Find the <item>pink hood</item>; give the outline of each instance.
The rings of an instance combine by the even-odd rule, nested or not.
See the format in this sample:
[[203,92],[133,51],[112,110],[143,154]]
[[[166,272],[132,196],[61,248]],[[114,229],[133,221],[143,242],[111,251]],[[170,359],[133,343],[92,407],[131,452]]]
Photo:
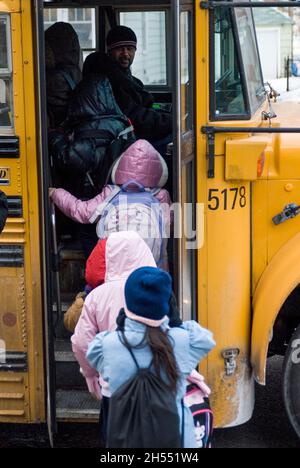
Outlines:
[[121,308],[125,306],[124,289],[127,278],[135,269],[144,266],[149,266],[156,267],[156,264],[149,248],[141,237],[135,232],[117,232],[110,235],[106,244],[106,276],[105,283],[92,291],[86,298],[80,318],[75,329],[75,332],[71,339],[73,351],[84,375],[90,392],[96,394],[100,397],[98,381],[98,374],[95,370],[91,368],[85,356],[89,345],[99,332],[107,331],[114,331],[116,327],[116,319]]
[[139,234],[133,231],[127,231],[125,232],[120,232],[112,233],[108,238],[106,245],[106,274],[105,283],[113,281],[126,281],[128,277],[134,270],[143,266],[150,266],[157,267],[151,251]]
[[114,184],[118,185],[122,185],[132,179],[133,179],[140,183],[147,188],[163,187],[168,179],[168,169],[165,161],[162,157],[148,141],[140,139],[130,146],[116,161],[113,168],[111,177]]

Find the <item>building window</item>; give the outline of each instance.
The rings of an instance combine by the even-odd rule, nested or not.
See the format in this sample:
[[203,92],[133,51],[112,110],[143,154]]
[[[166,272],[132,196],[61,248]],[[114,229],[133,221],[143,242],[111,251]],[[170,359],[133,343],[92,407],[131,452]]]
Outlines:
[[9,15],[0,15],[0,128],[6,127],[11,128],[13,125],[13,112],[12,89],[12,68],[11,45],[10,26]]
[[44,21],[48,23],[53,23],[57,21],[57,9],[45,9],[44,12]]
[[241,77],[240,63],[238,57],[235,39],[233,33],[232,19],[229,9],[220,7],[215,10],[214,23],[214,89],[214,111],[216,117],[227,115],[241,115],[246,114],[246,106]]
[[92,19],[92,9],[90,8],[70,8],[69,11],[69,21],[72,22],[72,21],[79,22],[83,21],[86,22],[90,22]]
[[44,28],[46,29],[54,23],[60,21],[68,22],[73,26],[78,36],[81,48],[84,56],[96,49],[96,23],[95,19],[96,17],[95,8],[66,8],[50,9],[44,8]]
[[166,11],[120,11],[120,24],[132,28],[137,36],[137,51],[134,62],[132,66],[132,71],[133,75],[142,80],[145,85],[167,85],[166,46]]

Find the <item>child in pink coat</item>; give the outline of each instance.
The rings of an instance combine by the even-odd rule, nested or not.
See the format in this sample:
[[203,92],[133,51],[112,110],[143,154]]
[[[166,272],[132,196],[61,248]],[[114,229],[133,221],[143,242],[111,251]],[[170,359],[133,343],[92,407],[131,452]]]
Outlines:
[[[150,143],[145,140],[138,140],[127,149],[117,160],[114,164],[111,175],[112,183],[116,186],[122,186],[130,181],[135,181],[146,189],[156,189],[153,193],[153,195],[160,205],[163,218],[165,232],[168,233],[170,224],[170,211],[171,199],[169,194],[163,187],[167,181],[168,177],[168,168],[163,158],[154,148]],[[114,189],[112,185],[106,185],[99,195],[92,199],[87,201],[82,201],[76,198],[66,191],[62,189],[51,189],[50,194],[53,201],[60,210],[66,215],[79,223],[88,224],[98,221],[97,214],[97,210],[108,198]],[[167,244],[167,239],[163,239],[162,258],[160,265],[163,269],[168,269],[167,254],[166,250]]]
[[[102,331],[114,331],[117,325],[116,320],[120,310],[125,305],[124,293],[124,289],[127,278],[134,270],[142,266],[156,266],[153,256],[149,248],[141,237],[136,232],[118,232],[110,235],[107,241],[105,258],[106,262],[106,272],[104,284],[96,288],[89,294],[85,300],[81,315],[75,329],[75,332],[71,339],[73,351],[80,365],[82,373],[86,379],[87,385],[90,392],[100,399],[101,397],[99,382],[99,376],[96,370],[91,367],[86,358],[86,353],[89,345],[98,333]],[[105,397],[105,384],[102,391]]]
[[[104,331],[113,331],[117,328],[117,319],[120,311],[125,305],[124,289],[127,278],[134,270],[143,266],[155,267],[156,263],[150,249],[137,232],[119,232],[111,234],[107,240],[105,253],[106,271],[104,284],[95,288],[86,298],[80,317],[71,340],[72,348],[86,381],[89,392],[99,399],[103,397],[105,402],[110,396],[108,383],[104,381],[95,369],[91,367],[86,357],[88,347],[98,333]],[[194,370],[188,378],[189,382],[196,384],[199,388],[201,395],[208,396],[209,390],[198,373]],[[172,326],[180,326],[181,322],[178,309],[173,306],[169,316],[172,317]],[[118,323],[120,327],[120,318]]]

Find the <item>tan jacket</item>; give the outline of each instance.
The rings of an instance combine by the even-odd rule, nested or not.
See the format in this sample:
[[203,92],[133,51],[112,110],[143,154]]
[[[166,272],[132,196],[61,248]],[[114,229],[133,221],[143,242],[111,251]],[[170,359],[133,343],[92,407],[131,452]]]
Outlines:
[[67,330],[73,333],[74,333],[74,331],[81,314],[86,296],[86,292],[79,292],[76,297],[75,300],[64,315],[64,325]]

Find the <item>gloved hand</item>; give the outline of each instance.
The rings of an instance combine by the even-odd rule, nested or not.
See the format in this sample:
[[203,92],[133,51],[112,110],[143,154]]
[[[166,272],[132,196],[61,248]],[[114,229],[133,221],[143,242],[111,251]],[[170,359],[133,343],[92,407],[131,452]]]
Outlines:
[[197,371],[195,370],[193,370],[189,376],[187,378],[188,381],[197,385],[203,394],[204,397],[209,397],[211,393],[211,392],[210,388],[206,385],[204,377]]
[[92,396],[98,400],[101,400],[102,398],[101,390],[100,387],[99,383],[99,379],[98,375],[93,376],[95,377],[86,377],[86,380],[89,392],[93,395]]

